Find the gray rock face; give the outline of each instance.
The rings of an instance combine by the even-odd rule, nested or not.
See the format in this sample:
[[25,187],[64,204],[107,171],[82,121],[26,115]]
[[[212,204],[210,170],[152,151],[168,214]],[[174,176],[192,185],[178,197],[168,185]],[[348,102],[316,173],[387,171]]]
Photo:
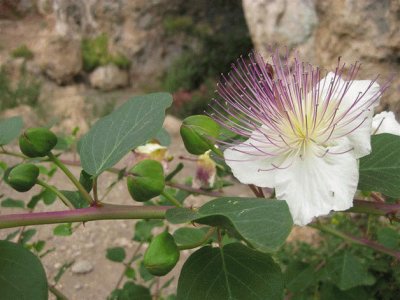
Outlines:
[[273,1],[269,0],[243,0],[243,7],[250,32],[257,50],[264,54],[268,54],[268,47],[275,44],[297,49],[304,60],[327,69],[334,69],[339,56],[349,65],[355,61],[361,61],[362,69],[357,77],[361,79],[373,79],[380,73],[381,79],[377,81],[382,84],[394,74],[394,80],[382,99],[380,109],[390,109],[399,115],[400,109],[399,93],[400,87],[400,17],[400,2],[388,0],[379,1],[371,0],[360,1],[292,0]]
[[104,91],[108,91],[119,88],[127,86],[129,82],[128,73],[127,71],[119,69],[119,68],[112,64],[107,64],[109,65],[99,67],[94,70],[90,75],[89,79],[91,86],[99,89]]
[[252,34],[252,37],[257,48],[262,48],[271,45],[271,41],[278,44],[292,47],[300,44],[306,41],[312,34],[314,29],[318,22],[317,15],[314,2],[312,0],[288,1],[276,0],[272,1],[256,0],[243,0],[243,5],[245,9],[245,14],[247,22]]

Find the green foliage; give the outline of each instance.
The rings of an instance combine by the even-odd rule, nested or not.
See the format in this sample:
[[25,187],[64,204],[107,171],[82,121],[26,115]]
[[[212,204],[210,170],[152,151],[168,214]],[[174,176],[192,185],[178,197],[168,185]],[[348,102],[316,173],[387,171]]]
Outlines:
[[164,19],[163,26],[167,34],[172,34],[184,32],[189,33],[193,32],[192,31],[194,26],[192,18],[189,16],[179,16],[171,17],[171,16]]
[[204,247],[192,254],[183,266],[179,279],[177,296],[177,300],[230,299],[282,299],[284,290],[282,273],[279,266],[273,260],[269,255],[253,250],[239,243],[233,243],[220,248],[213,248],[209,246]]
[[360,159],[360,178],[358,188],[365,191],[373,191],[380,192],[391,197],[400,197],[400,137],[392,134],[380,134],[371,136],[371,142],[372,150],[371,154]]
[[119,53],[115,55],[109,54],[108,36],[104,33],[94,38],[89,38],[83,39],[81,45],[83,61],[83,67],[85,71],[89,72],[95,69],[96,67],[106,65],[111,63],[122,69],[126,69],[129,68],[131,62],[128,58],[123,55]]
[[135,225],[134,235],[133,239],[136,241],[143,242],[148,242],[151,240],[152,236],[152,231],[155,227],[159,227],[163,226],[163,221],[159,220],[139,220]]
[[33,52],[24,44],[12,50],[11,55],[14,58],[23,58],[27,60],[32,59],[34,56]]
[[93,186],[93,178],[87,173],[83,170],[82,170],[80,174],[79,181],[86,190],[88,192],[90,192],[92,190]]
[[203,240],[205,236],[206,232],[202,229],[194,228],[181,227],[183,228],[178,228],[173,234],[175,241],[178,245],[188,245],[197,243]]
[[118,289],[112,292],[108,299],[111,300],[129,300],[134,299],[147,300],[151,300],[152,298],[149,289],[145,287],[140,285],[136,285],[136,284],[130,281],[129,281],[124,284],[124,285],[122,289]]
[[28,250],[21,245],[12,243],[7,241],[0,241],[0,281],[1,299],[48,299],[48,285],[45,271],[39,259]]
[[[308,244],[303,242],[291,243],[284,246],[276,255],[280,262],[284,271],[286,286],[286,294],[291,296],[295,299],[395,299],[400,290],[400,277],[396,267],[396,262],[394,258],[374,251],[365,247],[359,247],[349,244],[338,238],[331,235],[323,234],[320,241],[313,244]],[[369,220],[343,214],[336,214],[331,221],[330,227],[356,236],[365,235],[365,230],[368,230],[368,238],[377,239],[384,246],[397,247],[391,249],[399,249],[400,225],[390,225],[380,219],[370,216]]]
[[2,120],[0,120],[0,146],[6,145],[16,138],[17,138],[23,126],[23,121],[21,117],[17,116],[13,117]]
[[116,247],[112,248],[108,248],[106,254],[106,258],[114,262],[122,262],[125,260],[126,256],[125,249],[121,247]]
[[155,93],[147,95],[138,96],[125,103],[112,113],[96,122],[93,126],[78,143],[78,149],[82,162],[83,169],[90,175],[97,176],[105,170],[111,167],[116,163],[131,150],[145,142],[156,135],[162,127],[165,116],[165,109],[171,105],[172,101],[171,95],[164,93]]
[[1,207],[18,208],[24,208],[25,206],[25,204],[23,200],[18,200],[10,198],[7,198],[1,201]]
[[81,208],[88,207],[88,203],[84,200],[80,193],[76,191],[70,191],[62,190],[61,192],[72,204],[75,208]]
[[[215,88],[209,84],[209,79],[214,83],[221,72],[226,73],[230,68],[230,64],[236,60],[241,54],[247,54],[253,47],[244,17],[240,1],[227,1],[223,3],[214,0],[212,5],[204,3],[197,3],[204,14],[200,21],[197,16],[190,15],[191,6],[183,4],[178,13],[165,18],[163,25],[167,36],[172,38],[179,34],[185,35],[187,39],[193,38],[195,47],[185,49],[179,57],[174,61],[161,79],[163,88],[170,92],[187,91],[188,95],[184,97],[178,93],[176,96],[177,100],[177,107],[171,111],[181,117],[185,117],[192,114],[202,113],[211,97],[211,93]],[[183,98],[184,103],[178,98]],[[205,20],[204,15],[208,16]]]
[[6,109],[15,107],[23,104],[33,106],[37,103],[40,93],[41,86],[40,81],[27,74],[25,67],[25,65],[22,65],[21,70],[21,77],[18,82],[14,86],[11,82],[9,76],[4,68],[0,68],[0,111]]
[[241,238],[258,250],[264,252],[272,252],[278,250],[283,244],[291,231],[293,223],[288,207],[285,201],[277,200],[268,200],[256,198],[241,198],[229,197],[212,200],[208,202],[196,211],[185,208],[176,208],[168,210],[166,216],[167,220],[172,223],[183,223],[195,221],[198,223],[214,226],[220,226],[228,230]]
[[56,226],[53,230],[53,234],[57,236],[68,236],[72,235],[72,230],[71,223],[66,223],[68,224],[61,224]]
[[362,285],[371,285],[375,283],[375,278],[368,272],[367,267],[363,265],[361,260],[352,254],[348,252],[344,252],[334,256],[330,258],[326,267],[325,271],[327,275],[329,281],[330,281],[339,287],[340,290],[346,290]]

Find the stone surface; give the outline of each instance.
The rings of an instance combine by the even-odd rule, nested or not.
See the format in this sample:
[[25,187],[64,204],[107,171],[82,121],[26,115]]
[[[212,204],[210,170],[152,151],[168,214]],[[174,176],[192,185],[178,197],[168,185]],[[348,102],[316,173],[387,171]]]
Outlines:
[[79,131],[78,134],[81,135],[88,130],[87,116],[90,109],[85,102],[85,97],[83,96],[85,88],[83,85],[72,85],[64,87],[60,87],[50,82],[48,82],[42,85],[41,93],[39,99],[40,110],[44,118],[48,120],[52,120],[55,124],[53,128],[56,132],[70,134],[75,127],[79,127]]
[[380,109],[388,109],[394,111],[399,115],[400,109],[400,29],[400,1],[385,0],[381,1],[369,0],[361,1],[295,0],[291,1],[251,0],[243,0],[243,7],[250,32],[256,49],[265,55],[268,51],[268,47],[275,44],[297,49],[304,60],[327,69],[333,69],[336,65],[339,56],[349,65],[355,61],[361,61],[362,69],[357,77],[363,79],[374,79],[379,73],[381,77],[378,81],[381,85],[393,75],[394,80],[382,99]]
[[1,118],[8,118],[16,116],[21,116],[24,122],[24,128],[36,126],[38,125],[38,118],[37,114],[31,106],[25,105],[20,105],[20,106],[2,111],[0,115]]
[[93,265],[90,261],[84,260],[77,260],[73,265],[71,268],[72,273],[77,274],[85,274],[89,273],[93,270],[94,266]]
[[112,64],[107,64],[109,65],[98,67],[90,74],[89,79],[91,86],[99,89],[103,91],[110,91],[119,88],[126,87],[129,83],[129,79],[128,72],[124,70],[119,69],[119,68]]
[[35,61],[44,74],[59,84],[63,84],[71,82],[74,76],[80,72],[82,68],[82,60],[80,39],[50,34],[43,34],[34,46]]

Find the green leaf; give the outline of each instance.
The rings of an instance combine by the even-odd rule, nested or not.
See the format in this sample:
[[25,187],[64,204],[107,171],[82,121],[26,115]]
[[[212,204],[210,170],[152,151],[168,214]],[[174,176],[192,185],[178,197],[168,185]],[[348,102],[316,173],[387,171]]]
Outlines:
[[206,234],[204,230],[195,228],[187,228],[183,227],[176,230],[173,234],[175,241],[178,245],[185,245],[194,244],[203,240]]
[[171,138],[169,134],[166,130],[167,129],[161,128],[157,134],[156,134],[154,138],[161,144],[159,145],[165,146],[169,146],[171,143]]
[[5,240],[9,241],[13,239],[19,234],[20,230],[21,229],[18,229],[8,234],[5,238]]
[[266,252],[272,252],[277,250],[285,241],[291,230],[293,223],[291,215],[286,202],[279,200],[269,200],[257,198],[245,198],[227,197],[212,200],[205,204],[196,212],[189,209],[181,208],[174,208],[167,211],[166,216],[167,220],[173,223],[184,223],[194,221],[198,223],[214,226],[221,226],[237,234],[259,251]]
[[379,228],[377,234],[377,236],[378,242],[385,246],[385,247],[393,249],[399,249],[400,247],[400,235],[397,231],[393,229],[388,227],[383,227],[385,228]]
[[283,277],[280,268],[269,255],[251,249],[239,243],[225,245],[222,249],[208,246],[201,248],[190,256],[183,266],[178,282],[177,299],[182,300],[225,299],[283,299]]
[[87,173],[83,170],[82,170],[80,174],[79,181],[89,194],[93,187],[93,180],[92,176]]
[[315,282],[315,278],[316,274],[315,270],[315,266],[298,261],[293,261],[287,268],[285,275],[285,280],[287,289],[294,293],[300,292],[306,289]]
[[141,261],[139,267],[139,272],[142,279],[146,282],[154,278],[155,277],[151,274],[149,272],[145,267],[143,261]]
[[87,202],[81,195],[78,191],[71,191],[61,190],[60,192],[70,201],[75,208],[81,208],[88,207],[88,203]]
[[129,281],[124,284],[124,285],[122,289],[120,289],[114,290],[108,299],[113,300],[131,300],[135,299],[146,300],[151,300],[152,298],[149,289],[145,287],[140,285],[136,285],[136,284],[130,281]]
[[28,250],[21,245],[12,243],[7,241],[0,241],[0,283],[1,299],[37,300],[48,299],[48,286],[45,271],[38,258]]
[[7,199],[2,200],[1,205],[1,207],[5,207],[20,208],[24,208],[25,206],[25,205],[24,201],[20,200],[18,200],[10,198],[5,198]]
[[96,177],[102,172],[114,165],[131,150],[145,142],[156,135],[162,127],[165,116],[165,109],[171,105],[172,101],[171,95],[166,93],[155,93],[152,94],[134,97],[109,115],[96,122],[86,135],[78,142],[78,148],[81,159],[83,169],[88,173]]
[[23,122],[21,117],[17,116],[2,120],[0,120],[0,145],[5,145],[9,143],[14,139],[18,137],[21,131],[23,126]]
[[21,236],[21,244],[24,245],[29,242],[32,238],[37,232],[37,230],[35,229],[28,229],[24,231]]
[[32,244],[32,248],[38,253],[42,251],[44,249],[46,242],[42,240],[40,240]]
[[28,202],[27,207],[31,209],[35,208],[38,203],[42,198],[42,192],[40,192],[40,193],[33,196],[32,197],[30,201]]
[[361,287],[357,287],[344,291],[342,291],[335,286],[331,284],[327,283],[324,283],[321,288],[321,298],[319,299],[328,300],[351,300],[370,299],[369,294]]
[[45,189],[42,193],[42,198],[45,205],[50,205],[54,203],[57,197],[55,193],[52,191],[48,189]]
[[367,268],[363,265],[361,260],[348,252],[344,252],[346,253],[339,254],[329,259],[327,263],[325,271],[332,283],[333,283],[342,290],[347,290],[357,286],[366,285],[371,285],[375,283],[375,278],[368,272]]
[[159,220],[139,220],[135,225],[135,231],[133,239],[136,241],[142,242],[146,242],[151,240],[153,227],[154,228],[163,226],[163,221]]
[[130,267],[128,267],[125,271],[124,275],[128,278],[132,279],[136,279],[136,274],[135,269],[134,269]]
[[371,142],[372,150],[371,154],[360,159],[360,177],[358,187],[358,189],[365,191],[373,191],[380,192],[388,196],[395,197],[400,197],[400,136],[389,134],[380,134],[371,136]]
[[116,247],[112,248],[108,248],[106,254],[106,258],[114,262],[123,262],[126,257],[126,253],[124,248],[120,247]]
[[61,224],[56,226],[53,230],[53,234],[57,236],[68,236],[72,235],[72,230],[71,223],[67,223],[65,224]]
[[60,280],[61,278],[68,269],[69,268],[73,265],[74,261],[68,261],[70,262],[65,262],[61,267],[57,273],[54,277],[54,282],[57,284]]

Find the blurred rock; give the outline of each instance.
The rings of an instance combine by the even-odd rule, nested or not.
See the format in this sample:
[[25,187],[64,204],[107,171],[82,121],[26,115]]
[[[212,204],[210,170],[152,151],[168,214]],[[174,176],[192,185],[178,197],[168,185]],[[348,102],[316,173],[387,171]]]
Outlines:
[[269,47],[275,45],[293,47],[297,49],[304,60],[328,69],[333,69],[336,65],[339,55],[348,65],[356,61],[361,61],[362,67],[358,79],[374,79],[378,74],[382,75],[378,81],[381,85],[394,74],[394,80],[382,99],[380,109],[388,109],[394,111],[399,115],[400,109],[400,29],[400,2],[387,0],[381,1],[370,0],[360,1],[333,1],[323,0],[319,1],[307,0],[280,1],[262,0],[243,0],[243,6],[246,18],[253,41],[257,50],[266,55]]
[[85,274],[90,273],[93,269],[94,267],[92,263],[86,260],[77,260],[73,265],[71,269],[72,273],[77,274]]
[[44,115],[45,119],[55,121],[56,125],[52,128],[57,131],[69,134],[75,127],[79,127],[79,136],[88,130],[87,116],[86,112],[91,108],[86,106],[84,94],[85,87],[81,85],[73,85],[64,87],[60,87],[52,83],[47,83],[42,86],[41,93],[39,100],[41,110]]
[[2,66],[2,67],[6,74],[10,84],[11,88],[16,89],[21,80],[26,80],[24,81],[30,82],[33,80],[37,80],[40,75],[40,71],[37,67],[33,62],[29,60],[25,60],[24,58],[14,58],[16,59],[9,58]]
[[25,128],[37,126],[39,123],[38,117],[36,113],[32,107],[27,105],[20,105],[20,106],[13,108],[4,110],[1,114],[1,118],[8,118],[16,116],[20,116],[23,118],[24,126]]
[[89,79],[91,86],[99,89],[103,91],[110,91],[119,88],[126,87],[129,82],[128,72],[124,70],[119,69],[118,67],[113,64],[107,64],[109,65],[98,67],[90,74]]
[[74,76],[80,72],[82,68],[82,60],[80,39],[76,38],[64,37],[56,35],[43,35],[39,39],[34,48],[35,60],[38,65],[43,72],[46,75],[59,84],[63,84],[71,82]]

